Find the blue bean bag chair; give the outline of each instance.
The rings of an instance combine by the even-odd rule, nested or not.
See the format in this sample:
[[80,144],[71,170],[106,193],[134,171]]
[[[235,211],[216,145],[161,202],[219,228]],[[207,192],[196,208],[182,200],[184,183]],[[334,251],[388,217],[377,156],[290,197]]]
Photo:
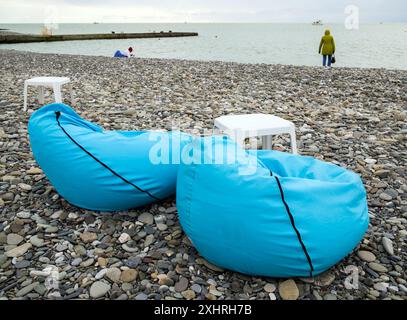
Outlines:
[[172,158],[180,155],[180,148],[190,140],[191,136],[178,132],[105,131],[100,127],[83,119],[69,107],[63,104],[52,104],[43,107],[32,114],[28,128],[32,151],[35,159],[59,194],[72,204],[86,209],[104,211],[115,211],[138,207],[163,199],[175,193],[176,177],[179,165]]
[[363,236],[368,226],[368,213],[365,189],[359,176],[338,166],[317,160],[313,158],[268,150],[252,151],[245,151],[226,137],[208,137],[203,139],[195,139],[187,150],[191,161],[182,163],[178,172],[176,201],[181,225],[200,254],[213,264],[245,274],[272,277],[306,277],[316,275],[326,270],[341,260],[356,246]]

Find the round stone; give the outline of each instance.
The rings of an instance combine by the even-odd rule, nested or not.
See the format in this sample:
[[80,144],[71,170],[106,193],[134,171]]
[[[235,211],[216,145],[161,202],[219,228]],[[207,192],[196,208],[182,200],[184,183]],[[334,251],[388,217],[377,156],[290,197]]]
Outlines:
[[379,196],[379,198],[385,201],[389,201],[392,200],[392,196],[388,194],[383,192],[383,194],[382,192]]
[[97,281],[93,283],[90,288],[90,296],[93,298],[99,298],[104,296],[111,288],[112,287],[108,284],[104,282],[100,281]]
[[46,228],[45,231],[47,233],[54,233],[58,232],[58,227],[56,226],[50,226]]
[[16,297],[20,297],[25,296],[30,293],[30,292],[34,290],[34,289],[39,283],[40,282],[35,282],[33,283],[32,283],[19,290],[16,294]]
[[3,195],[2,196],[2,200],[5,201],[13,201],[14,198],[14,194],[12,192],[8,192]]
[[328,286],[335,280],[335,275],[331,272],[327,271],[317,276],[314,281],[315,285],[323,287]]
[[280,295],[283,300],[297,300],[299,296],[299,290],[294,280],[290,279],[285,281],[284,281],[279,284],[279,293]]
[[383,247],[388,254],[392,256],[394,255],[394,252],[392,240],[386,237],[382,237],[382,243]]
[[275,294],[273,293],[269,293],[269,299],[272,300],[276,300],[277,299]]
[[137,279],[138,271],[134,269],[125,269],[127,270],[123,270],[121,274],[120,279],[123,282],[131,282]]
[[100,256],[97,260],[98,265],[101,267],[105,267],[107,265],[108,261],[106,258],[101,257]]
[[104,269],[100,270],[95,276],[95,279],[98,280],[102,279],[105,276],[108,269]]
[[133,285],[129,283],[123,283],[121,287],[123,291],[127,292],[128,291],[132,290],[133,289]]
[[271,293],[275,292],[276,288],[276,286],[275,285],[271,283],[267,283],[263,288],[265,292],[270,293]]
[[17,269],[21,269],[26,268],[30,266],[31,262],[27,260],[22,260],[20,261],[15,264],[15,268]]
[[30,185],[23,183],[19,183],[18,186],[21,190],[26,191],[31,191],[32,189],[31,185]]
[[358,257],[364,261],[368,262],[372,262],[376,260],[376,256],[372,253],[370,251],[360,250],[357,253]]
[[79,256],[83,256],[87,254],[85,253],[87,252],[85,248],[86,247],[84,247],[81,245],[76,245],[74,248],[75,253]]
[[89,267],[90,266],[94,263],[94,259],[92,258],[90,258],[86,260],[82,262],[81,261],[81,266],[85,267]]
[[398,112],[396,113],[395,114],[395,119],[398,121],[402,121],[406,120],[407,116],[407,113],[405,112]]
[[407,237],[407,230],[403,229],[399,231],[400,236],[403,237]]
[[387,292],[387,290],[389,286],[389,284],[384,282],[374,283],[374,287],[377,291],[386,292]]
[[19,235],[14,233],[11,233],[7,235],[7,244],[12,245],[17,245],[21,243],[24,239],[23,237]]
[[381,264],[373,262],[370,262],[368,265],[371,269],[377,272],[384,273],[388,271],[386,267]]
[[160,231],[164,231],[168,229],[168,226],[167,225],[162,223],[158,223],[157,226],[157,227]]
[[337,300],[337,296],[333,294],[329,293],[330,294],[326,294],[324,297],[324,300]]
[[136,295],[135,300],[147,300],[148,298],[147,294],[143,293],[140,293]]
[[30,175],[42,174],[42,170],[39,168],[35,167],[31,167],[30,169],[25,172]]
[[32,247],[31,243],[26,243],[22,245],[12,249],[6,252],[5,255],[8,257],[18,257],[23,255]]
[[97,234],[95,233],[89,232],[85,232],[80,235],[81,240],[85,243],[89,243],[92,242],[97,239]]
[[192,290],[186,290],[182,292],[182,296],[187,300],[191,300],[195,298],[196,296],[195,292]]
[[185,277],[180,277],[179,281],[175,284],[175,291],[180,292],[182,292],[186,290],[189,284],[188,279],[184,278]]
[[119,282],[121,274],[121,270],[120,269],[116,267],[111,267],[113,268],[109,268],[106,273],[106,277],[110,279],[111,281],[115,283]]
[[21,211],[17,213],[16,216],[21,219],[29,219],[31,216],[30,212],[26,211]]
[[4,232],[0,232],[0,245],[8,243],[7,242],[7,236]]
[[158,283],[161,285],[164,285],[170,287],[168,286],[172,286],[174,285],[174,281],[165,274],[161,274],[157,275],[157,277],[159,279]]
[[191,290],[192,290],[196,293],[198,294],[201,293],[202,289],[200,285],[196,284],[194,284],[191,286]]
[[37,236],[38,235],[35,235],[31,237],[30,240],[29,240],[31,244],[35,247],[40,247],[44,246],[45,241]]
[[60,243],[58,244],[57,244],[56,248],[55,246],[56,251],[60,252],[65,251],[68,247],[66,244]]
[[154,223],[154,220],[153,215],[147,212],[145,212],[138,216],[138,221],[143,222],[141,223],[147,224],[149,225]]
[[122,233],[118,239],[118,241],[122,244],[128,242],[130,239],[131,241],[131,239],[130,235],[126,233]]
[[154,241],[154,235],[151,234],[147,236],[144,242],[144,247],[147,247],[151,245]]
[[134,268],[140,265],[141,263],[141,258],[137,256],[132,256],[134,257],[131,257],[127,260],[126,265],[130,268]]
[[71,263],[72,266],[78,266],[82,261],[83,260],[79,257],[77,258],[75,258]]
[[378,161],[377,160],[369,158],[366,158],[364,161],[368,164],[374,164]]
[[126,244],[128,243],[123,243],[125,244],[122,244],[123,251],[124,249],[127,252],[134,253],[140,250],[136,247],[132,247],[128,245]]

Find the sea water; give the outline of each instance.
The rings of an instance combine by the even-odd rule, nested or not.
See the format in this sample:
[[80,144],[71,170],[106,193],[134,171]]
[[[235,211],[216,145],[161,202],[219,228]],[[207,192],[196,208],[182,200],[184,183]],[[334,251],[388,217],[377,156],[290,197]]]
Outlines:
[[[358,29],[349,30],[342,24],[327,24],[320,26],[314,26],[310,24],[239,23],[216,23],[134,24],[59,24],[54,34],[104,33],[137,32],[148,32],[173,31],[198,32],[200,36],[177,38],[97,40],[39,43],[28,43],[0,45],[0,49],[16,49],[36,52],[86,55],[113,56],[115,51],[119,49],[124,50],[130,46],[134,48],[136,56],[146,58],[160,58],[251,63],[284,64],[315,66],[321,65],[322,59],[318,52],[319,41],[326,28],[330,29],[335,39],[337,67],[351,67],[401,69],[407,70],[407,24],[361,24]],[[0,24],[0,28],[8,29],[17,32],[39,34],[44,25],[38,24]]]

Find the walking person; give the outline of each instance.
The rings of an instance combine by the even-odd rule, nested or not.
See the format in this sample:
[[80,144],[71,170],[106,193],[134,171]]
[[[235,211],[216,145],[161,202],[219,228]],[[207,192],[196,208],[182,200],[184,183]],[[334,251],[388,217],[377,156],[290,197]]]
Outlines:
[[323,60],[323,66],[326,67],[326,66],[331,67],[332,62],[332,58],[335,52],[335,42],[333,37],[330,33],[330,30],[325,30],[325,34],[321,39],[319,47],[319,54],[321,54],[321,50],[322,50]]

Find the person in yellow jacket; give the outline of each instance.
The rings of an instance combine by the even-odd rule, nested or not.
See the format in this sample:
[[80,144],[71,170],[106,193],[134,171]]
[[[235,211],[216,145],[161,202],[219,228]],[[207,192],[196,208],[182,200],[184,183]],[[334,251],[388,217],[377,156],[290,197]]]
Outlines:
[[322,49],[323,60],[323,64],[324,68],[326,66],[330,67],[332,63],[332,56],[334,55],[335,51],[335,42],[333,37],[330,33],[330,30],[325,30],[325,34],[321,39],[319,47],[319,51],[320,55]]

